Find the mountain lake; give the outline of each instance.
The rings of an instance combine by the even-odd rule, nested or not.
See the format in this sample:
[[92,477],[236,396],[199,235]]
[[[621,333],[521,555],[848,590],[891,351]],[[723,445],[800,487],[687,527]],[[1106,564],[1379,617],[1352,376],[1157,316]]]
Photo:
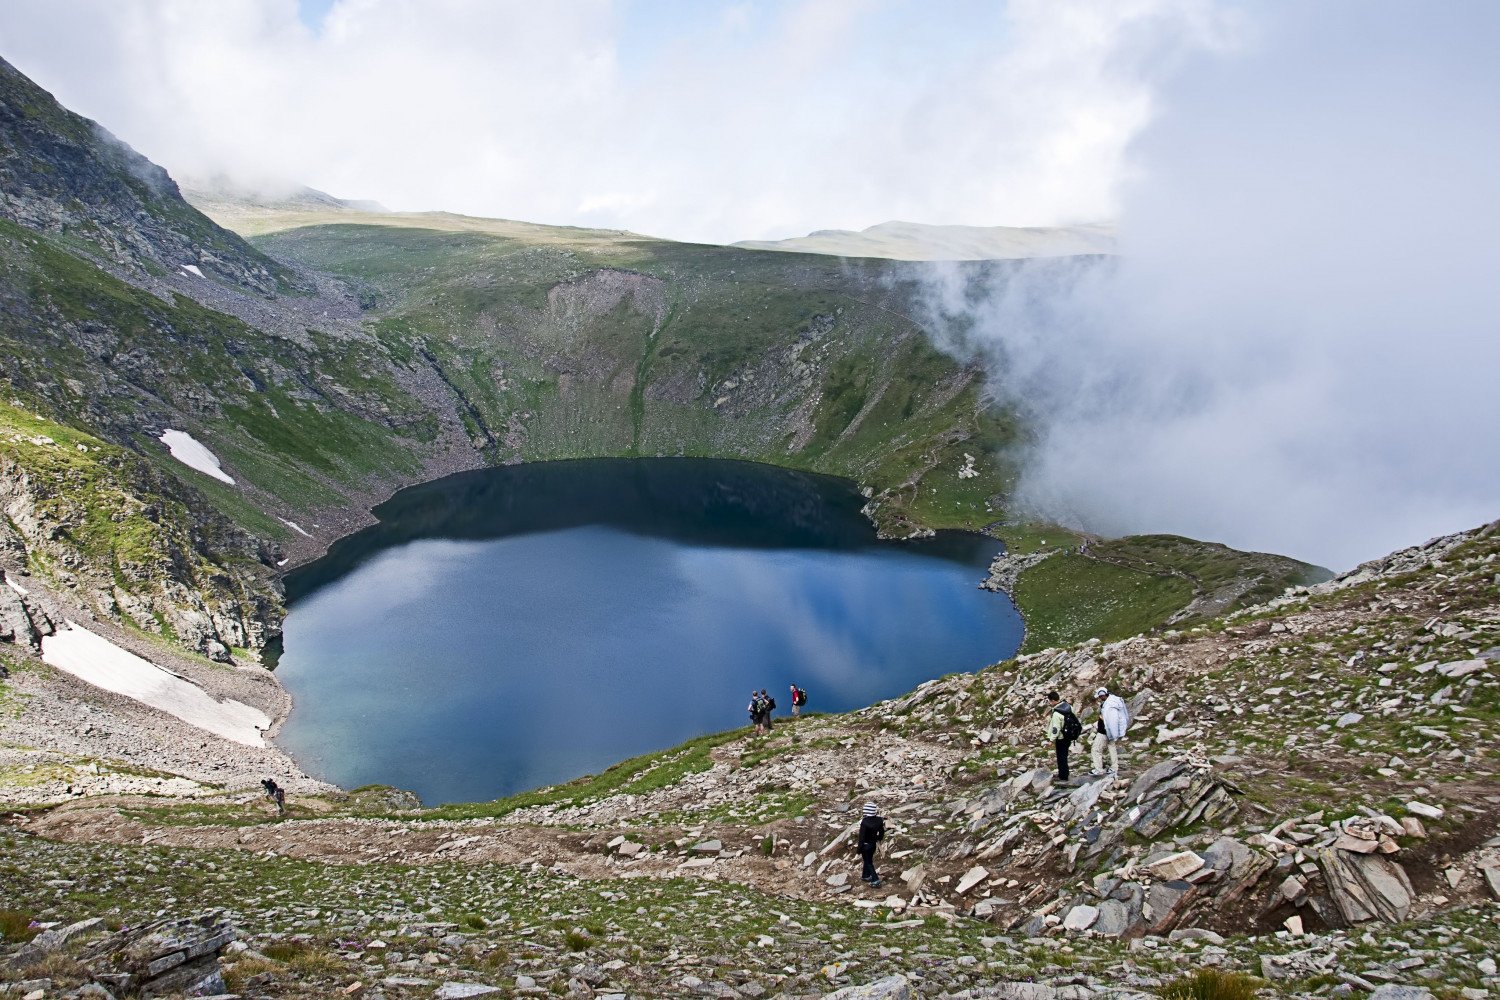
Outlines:
[[327,556],[287,577],[289,611],[277,674],[296,702],[276,741],[313,774],[347,788],[379,783],[413,790],[429,805],[490,799],[596,772],[612,763],[710,732],[746,725],[751,689],[765,688],[777,699],[776,720],[786,725],[792,682],[810,691],[807,711],[845,711],[899,695],[931,677],[980,668],[1015,654],[1023,635],[1021,619],[1007,596],[977,589],[1001,544],[978,534],[951,532],[904,543],[878,540],[856,489],[846,480],[742,462],[704,459],[594,459],[527,464],[462,473],[403,491],[374,511],[380,523],[335,544]]

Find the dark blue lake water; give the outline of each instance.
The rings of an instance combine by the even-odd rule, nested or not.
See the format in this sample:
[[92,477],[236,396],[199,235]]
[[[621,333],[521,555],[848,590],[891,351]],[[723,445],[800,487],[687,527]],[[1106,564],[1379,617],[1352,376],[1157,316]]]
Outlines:
[[597,771],[621,759],[745,723],[751,688],[768,688],[786,716],[791,682],[810,690],[809,710],[838,711],[865,706],[948,672],[972,670],[1013,655],[1022,637],[1021,620],[1007,597],[976,589],[999,543],[956,532],[912,543],[881,542],[859,510],[864,501],[847,481],[746,463],[690,458],[540,463],[466,473],[404,491],[374,511],[381,523],[337,544],[327,557],[288,578],[289,609],[278,675],[296,701],[277,741],[312,773],[345,787],[384,782],[416,791],[428,804],[488,799]]

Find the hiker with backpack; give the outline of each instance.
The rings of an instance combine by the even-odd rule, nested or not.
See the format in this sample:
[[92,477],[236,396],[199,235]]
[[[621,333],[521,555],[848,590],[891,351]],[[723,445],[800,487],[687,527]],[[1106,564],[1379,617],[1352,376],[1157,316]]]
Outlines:
[[1052,743],[1055,750],[1057,766],[1057,781],[1066,783],[1069,779],[1068,756],[1072,743],[1082,736],[1082,725],[1070,704],[1063,700],[1059,692],[1051,691],[1047,696],[1052,705],[1046,729],[1046,738]]
[[763,718],[764,728],[767,733],[772,729],[772,714],[776,706],[774,698],[770,697],[766,689],[762,689],[759,693],[759,697],[763,705]]
[[807,697],[807,693],[804,689],[800,689],[796,684],[791,684],[790,689],[791,694],[792,714],[793,718],[799,717],[801,708],[806,704]]
[[883,818],[879,816],[876,804],[872,802],[866,802],[863,807],[861,820],[858,833],[858,850],[862,860],[862,879],[872,887],[880,887],[882,882],[874,866],[874,856],[877,848],[885,833],[885,826]]
[[1118,774],[1118,759],[1117,744],[1124,736],[1131,722],[1129,708],[1121,697],[1110,693],[1106,687],[1100,687],[1095,693],[1095,697],[1101,704],[1091,745],[1092,773],[1098,774],[1105,773],[1103,765],[1105,748],[1107,747],[1110,760],[1109,774]]
[[751,722],[757,734],[765,732],[765,721],[766,709],[759,692],[752,690],[751,699],[747,709]]
[[267,797],[277,806],[279,815],[285,815],[285,790],[272,779],[263,779],[261,783]]

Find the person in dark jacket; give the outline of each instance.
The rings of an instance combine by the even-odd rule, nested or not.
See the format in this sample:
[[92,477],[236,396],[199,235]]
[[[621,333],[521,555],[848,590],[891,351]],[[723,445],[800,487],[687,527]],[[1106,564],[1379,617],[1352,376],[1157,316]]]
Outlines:
[[1067,719],[1074,714],[1070,704],[1064,700],[1058,692],[1052,691],[1046,696],[1052,704],[1046,728],[1046,739],[1051,742],[1055,750],[1058,782],[1068,782],[1070,777],[1068,757],[1072,740],[1066,735]]
[[862,880],[874,887],[882,886],[882,882],[874,866],[874,856],[878,845],[885,835],[885,826],[883,818],[878,815],[876,804],[868,801],[864,806],[858,834],[858,849],[863,863]]

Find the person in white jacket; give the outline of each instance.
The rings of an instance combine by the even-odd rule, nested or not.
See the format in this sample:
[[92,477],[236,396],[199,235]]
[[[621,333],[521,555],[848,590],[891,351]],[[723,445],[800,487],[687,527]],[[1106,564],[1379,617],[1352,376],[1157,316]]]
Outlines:
[[1119,770],[1117,744],[1124,736],[1131,722],[1129,709],[1122,698],[1109,692],[1107,688],[1100,687],[1095,693],[1096,699],[1101,702],[1091,746],[1091,757],[1092,771],[1097,774],[1104,773],[1104,753],[1107,746],[1110,760],[1109,773],[1114,774]]

